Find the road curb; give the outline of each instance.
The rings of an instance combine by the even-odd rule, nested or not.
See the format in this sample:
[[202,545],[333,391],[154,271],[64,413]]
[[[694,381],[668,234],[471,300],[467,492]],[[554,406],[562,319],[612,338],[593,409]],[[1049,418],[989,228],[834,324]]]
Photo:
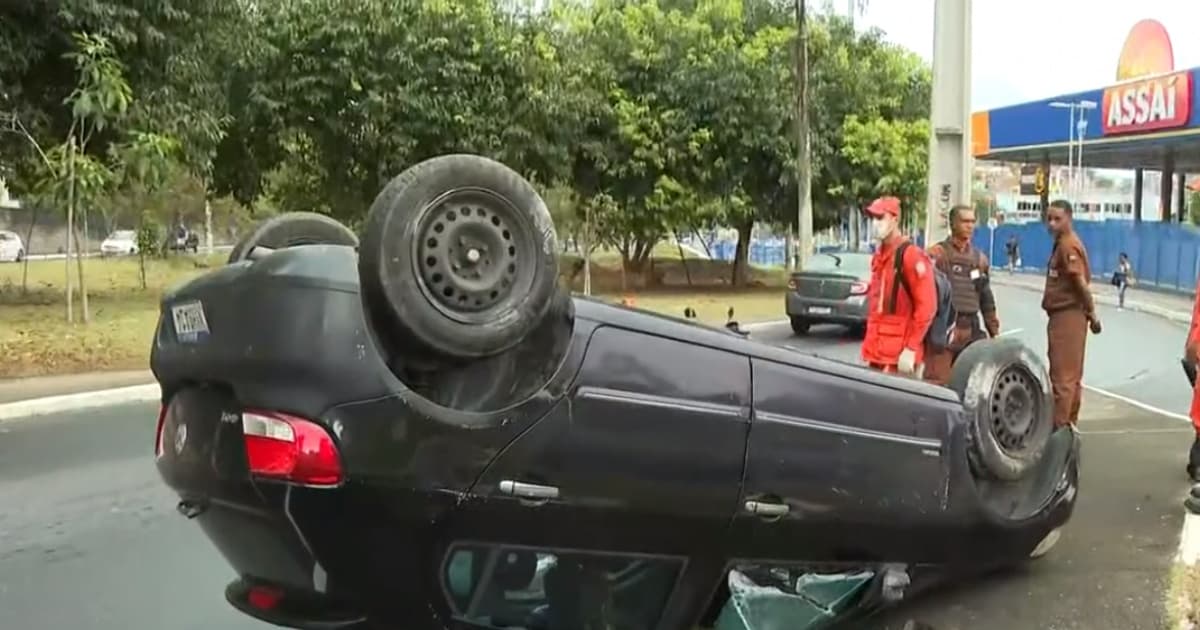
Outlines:
[[[1138,312],[1154,316],[1177,323],[1190,324],[1191,314],[1157,306],[1127,300],[1124,308],[1131,311]],[[1041,293],[1041,289],[1024,283],[1007,281],[997,276],[993,275],[991,282],[997,285],[1025,290],[1030,292]],[[1096,303],[1114,307],[1119,307],[1119,300],[1105,295],[1094,295],[1093,298]]]
[[161,389],[157,383],[148,384],[38,398],[8,403],[0,404],[0,423],[17,419],[125,403],[157,401],[161,399]]

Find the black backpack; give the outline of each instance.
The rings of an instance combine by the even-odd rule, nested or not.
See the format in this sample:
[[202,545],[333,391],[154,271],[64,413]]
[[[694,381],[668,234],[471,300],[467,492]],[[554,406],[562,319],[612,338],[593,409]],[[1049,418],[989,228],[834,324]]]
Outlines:
[[[933,350],[943,350],[947,348],[956,323],[957,314],[952,297],[953,290],[949,277],[935,264],[931,264],[937,293],[935,314],[925,337],[926,344]],[[898,278],[900,282],[894,282],[890,298],[889,311],[894,313],[899,288],[903,283],[911,298],[912,294],[907,285],[902,272],[902,263],[904,254],[911,243],[905,242],[899,246],[894,258],[894,277]]]

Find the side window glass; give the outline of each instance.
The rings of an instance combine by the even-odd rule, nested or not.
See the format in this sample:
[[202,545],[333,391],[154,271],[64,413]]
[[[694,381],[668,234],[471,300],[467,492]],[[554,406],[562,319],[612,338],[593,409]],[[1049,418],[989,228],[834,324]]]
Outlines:
[[632,556],[495,545],[470,544],[452,547],[445,560],[440,578],[449,604],[455,618],[493,628],[519,628],[530,630],[652,630],[658,622],[683,566],[683,558]]

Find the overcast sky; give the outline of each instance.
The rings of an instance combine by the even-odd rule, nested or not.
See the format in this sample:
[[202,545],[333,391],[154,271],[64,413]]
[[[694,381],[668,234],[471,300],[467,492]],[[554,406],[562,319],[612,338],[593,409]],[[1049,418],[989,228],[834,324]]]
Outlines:
[[[1200,3],[1195,0],[1138,0],[1134,2],[1099,2],[1092,0],[973,0],[973,32],[972,110],[978,111],[1079,90],[1102,87],[1115,81],[1117,62],[1125,38],[1135,22],[1147,18],[1160,20],[1171,37],[1177,70],[1200,65],[1200,38],[1188,37],[1190,29],[1200,23]],[[869,0],[865,14],[855,20],[857,24],[875,26],[885,31],[890,39],[930,60],[932,49],[934,0]],[[845,12],[846,0],[833,0],[835,9]]]

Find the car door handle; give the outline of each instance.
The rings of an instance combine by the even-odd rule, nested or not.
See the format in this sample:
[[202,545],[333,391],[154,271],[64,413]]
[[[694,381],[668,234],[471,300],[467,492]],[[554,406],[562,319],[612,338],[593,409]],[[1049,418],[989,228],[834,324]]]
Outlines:
[[778,517],[786,515],[790,510],[789,505],[782,503],[773,503],[750,500],[745,502],[744,507],[747,512],[761,516],[768,517]]
[[542,500],[558,498],[559,493],[558,487],[520,482],[511,480],[502,480],[499,485],[499,489],[501,493],[518,497]]

